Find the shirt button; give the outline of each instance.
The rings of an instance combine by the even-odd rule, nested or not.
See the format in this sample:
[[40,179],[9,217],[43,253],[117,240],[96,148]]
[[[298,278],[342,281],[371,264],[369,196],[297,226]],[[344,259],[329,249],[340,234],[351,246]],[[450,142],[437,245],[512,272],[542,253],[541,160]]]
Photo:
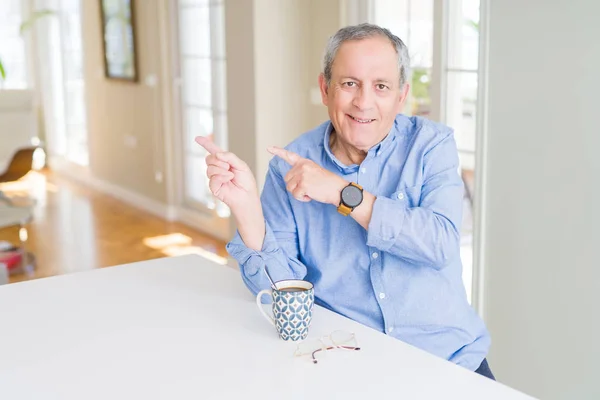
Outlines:
[[378,254],[379,253],[376,252],[372,253],[372,257],[373,259],[377,259],[378,258]]
[[388,328],[388,332],[391,333],[394,331],[394,327],[393,326]]
[[364,173],[362,174],[366,173],[366,168],[361,168],[361,173]]
[[386,297],[385,293],[381,292],[379,295],[380,299],[384,299]]
[[398,193],[397,197],[399,200],[403,200],[404,198],[404,194],[402,193]]

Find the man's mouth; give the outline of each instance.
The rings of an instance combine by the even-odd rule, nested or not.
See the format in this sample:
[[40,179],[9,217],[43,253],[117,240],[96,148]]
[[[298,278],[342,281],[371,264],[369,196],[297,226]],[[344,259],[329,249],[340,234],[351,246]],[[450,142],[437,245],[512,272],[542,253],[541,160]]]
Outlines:
[[374,119],[362,119],[356,118],[351,115],[348,115],[350,118],[359,123],[364,123],[362,124],[370,123],[376,120]]

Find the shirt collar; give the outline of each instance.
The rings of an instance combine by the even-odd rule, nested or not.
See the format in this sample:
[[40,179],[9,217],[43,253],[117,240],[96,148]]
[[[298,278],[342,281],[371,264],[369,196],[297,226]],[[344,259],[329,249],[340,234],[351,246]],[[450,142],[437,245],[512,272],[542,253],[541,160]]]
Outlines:
[[[397,136],[403,132],[410,119],[402,115],[398,115],[395,120],[393,125],[387,136],[380,142],[371,148],[368,152],[365,161],[371,158],[378,156],[391,147]],[[332,123],[329,120],[325,133],[323,141],[323,146],[328,157],[338,168],[342,172],[346,174],[356,172],[359,166],[357,164],[347,165],[344,164],[335,157],[331,150],[329,143],[331,134],[334,128]]]

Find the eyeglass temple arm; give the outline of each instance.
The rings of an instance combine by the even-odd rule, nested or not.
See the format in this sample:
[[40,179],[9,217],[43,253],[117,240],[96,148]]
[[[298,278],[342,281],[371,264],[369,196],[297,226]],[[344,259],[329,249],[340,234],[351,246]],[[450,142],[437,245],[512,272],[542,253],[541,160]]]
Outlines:
[[320,351],[325,350],[325,351],[337,348],[341,348],[349,350],[358,350],[362,349],[360,347],[348,346],[328,346],[330,347],[321,348],[314,351],[313,350],[312,356],[312,360],[314,364],[318,363],[318,361],[316,357],[316,353]]

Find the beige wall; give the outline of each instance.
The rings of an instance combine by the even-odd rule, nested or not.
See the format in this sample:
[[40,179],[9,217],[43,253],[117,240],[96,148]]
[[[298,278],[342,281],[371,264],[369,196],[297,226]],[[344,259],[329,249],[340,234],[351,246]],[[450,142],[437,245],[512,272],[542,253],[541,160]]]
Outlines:
[[[271,156],[265,149],[270,145],[284,145],[328,118],[325,106],[311,104],[310,91],[318,87],[317,79],[321,69],[321,58],[327,38],[337,30],[340,24],[340,0],[227,0],[225,4],[226,20],[227,81],[229,148],[247,162],[255,172],[261,188]],[[171,57],[166,47],[170,41],[161,40],[160,16],[166,16],[164,10],[167,0],[145,0],[135,9],[139,83],[131,83],[107,80],[104,76],[99,1],[83,2],[83,37],[85,52],[85,72],[90,152],[90,168],[93,175],[99,179],[165,204],[175,198],[169,195],[165,161],[168,155],[164,148],[166,127],[170,123],[169,102],[164,101],[170,94],[163,90],[170,84],[159,79],[169,76],[163,71],[169,64],[160,59]],[[157,82],[154,86],[147,84],[147,77],[155,77]],[[126,145],[127,137],[133,137],[137,145]],[[156,173],[161,173],[164,180],[157,182]],[[174,162],[178,162],[177,154],[173,154]]]
[[328,119],[324,105],[311,105],[310,90],[318,87],[317,79],[321,69],[321,58],[327,38],[339,28],[339,0],[227,0],[226,5],[226,27],[228,71],[229,148],[249,164],[255,172],[261,188],[271,156],[265,149],[270,145],[285,145],[301,134]]
[[309,128],[309,98],[308,69],[310,42],[309,28],[310,2],[299,0],[256,0],[255,5],[255,50],[256,110],[257,136],[256,141],[258,156],[257,170],[261,179],[265,172],[271,157],[266,148],[271,145],[284,146]]
[[[328,38],[334,34],[344,24],[340,19],[340,7],[344,7],[343,0],[310,0],[310,56],[308,60],[309,81],[310,89],[314,90],[318,89],[318,76],[322,71],[322,59]],[[310,122],[311,126],[316,126],[329,119],[326,107],[322,104],[316,104],[310,103]]]
[[[99,179],[125,188],[160,202],[166,202],[165,182],[157,182],[155,178],[156,173],[162,173],[164,169],[163,135],[160,85],[150,86],[145,84],[145,78],[154,75],[157,79],[160,75],[160,64],[158,18],[158,0],[145,0],[139,3],[135,11],[136,27],[136,41],[140,82],[135,83],[107,80],[104,76],[100,7],[98,1],[82,1],[84,61],[89,139],[90,167],[92,174]],[[126,136],[134,138],[136,145],[125,146]]]
[[256,112],[257,108],[255,98],[254,27],[254,6],[253,1],[245,0],[226,0],[225,5],[225,25],[227,68],[228,134],[229,150],[235,153],[246,162],[254,171],[257,164],[256,141]]

